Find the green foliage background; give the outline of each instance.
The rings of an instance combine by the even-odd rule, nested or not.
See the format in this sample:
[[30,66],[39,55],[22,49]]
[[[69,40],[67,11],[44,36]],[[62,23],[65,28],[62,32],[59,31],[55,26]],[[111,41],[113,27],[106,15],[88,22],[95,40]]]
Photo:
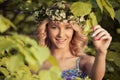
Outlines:
[[[49,51],[47,48],[43,47],[37,45],[36,30],[36,25],[37,25],[35,20],[34,11],[40,7],[42,5],[50,6],[49,5],[55,0],[0,0],[0,80],[28,80],[26,79],[33,80],[61,80],[60,73],[61,75],[61,73],[57,64],[56,60],[51,56],[50,57]],[[86,49],[86,52],[91,55],[95,55],[95,53],[91,40],[90,35],[91,31],[91,27],[97,24],[100,24],[104,28],[112,35],[113,39],[108,51],[108,53],[106,61],[107,61],[106,72],[104,79],[105,80],[119,80],[120,78],[120,50],[120,22],[120,1],[118,0],[65,0],[72,4],[71,10],[75,16],[87,15],[86,25],[84,27],[84,33],[87,34],[90,39],[88,46]],[[46,60],[47,60],[53,65],[49,70],[45,70],[41,71],[37,74],[31,74],[31,72],[36,73],[38,69],[39,71],[40,65]]]

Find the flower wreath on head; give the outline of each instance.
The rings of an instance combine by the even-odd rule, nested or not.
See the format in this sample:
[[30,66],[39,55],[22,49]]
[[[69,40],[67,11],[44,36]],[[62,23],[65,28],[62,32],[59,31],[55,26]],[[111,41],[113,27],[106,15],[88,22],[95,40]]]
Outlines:
[[56,1],[51,7],[47,7],[44,5],[42,5],[39,9],[35,11],[35,15],[38,22],[40,22],[47,18],[50,20],[55,21],[60,21],[60,22],[65,20],[70,21],[75,21],[78,25],[82,25],[80,24],[84,25],[85,23],[84,16],[81,16],[75,17],[71,11],[70,6],[71,5],[65,2],[67,1]]

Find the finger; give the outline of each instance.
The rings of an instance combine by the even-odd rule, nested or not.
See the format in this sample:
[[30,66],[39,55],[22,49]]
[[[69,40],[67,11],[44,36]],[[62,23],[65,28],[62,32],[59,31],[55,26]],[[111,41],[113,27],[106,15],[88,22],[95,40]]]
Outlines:
[[43,25],[48,23],[50,21],[48,19],[44,19],[41,23],[42,25],[43,23]]
[[102,27],[99,25],[95,25],[97,26],[92,27],[93,32],[94,31]]
[[106,35],[104,36],[102,36],[101,39],[104,40],[110,40],[111,42],[112,38],[113,37]]
[[94,37],[98,35],[98,34],[104,31],[104,29],[102,28],[98,28],[93,32],[92,37]]
[[110,36],[108,32],[105,30],[101,31],[95,38],[95,39],[99,40],[101,37],[107,35],[105,36]]
[[81,30],[81,26],[76,23],[72,21],[71,20],[70,24],[75,31],[77,31],[77,32]]
[[105,35],[105,32],[100,32],[95,38],[96,40],[100,40],[101,37]]

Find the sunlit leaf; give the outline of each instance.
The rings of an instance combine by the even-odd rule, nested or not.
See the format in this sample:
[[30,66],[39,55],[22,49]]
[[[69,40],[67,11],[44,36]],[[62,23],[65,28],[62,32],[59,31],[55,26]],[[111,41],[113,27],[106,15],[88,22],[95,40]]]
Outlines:
[[[18,41],[19,40],[23,42],[23,43],[27,45],[27,44],[34,45],[34,46],[37,45],[37,42],[33,39],[27,36],[14,33],[12,33],[13,36],[11,37],[17,40]],[[21,42],[20,41],[20,43],[21,43]]]
[[1,73],[6,76],[10,75],[9,74],[9,71],[5,68],[4,67],[0,67],[0,73]]
[[21,53],[22,51],[22,53],[25,57],[25,58],[29,65],[32,70],[37,71],[42,63],[49,57],[50,53],[48,48],[44,47],[41,46],[41,47],[37,45],[36,41],[27,37],[28,36],[19,35],[15,35],[12,37],[17,38],[23,42],[24,42],[25,45],[23,46],[25,47],[24,49],[22,45],[18,45],[20,46],[18,47],[20,51]]
[[0,32],[2,33],[7,30],[10,26],[7,26],[3,21],[1,15],[0,17]]
[[82,2],[78,1],[80,2],[74,2],[71,7],[71,9],[72,13],[76,16],[81,16],[89,14],[91,12],[91,8],[92,8],[91,4]]
[[58,66],[58,62],[57,61],[53,56],[49,56],[48,61],[54,66]]
[[24,65],[23,64],[20,68],[19,66],[19,70],[18,68],[15,72],[11,72],[11,74],[4,79],[6,80],[35,80],[31,78],[33,77],[32,76],[30,71],[28,67]]
[[[61,77],[61,73],[59,69],[60,68],[55,67],[51,67],[51,69],[49,70],[41,70],[39,74],[40,80],[63,80]],[[46,76],[47,76],[47,77],[46,78]]]
[[101,0],[96,0],[97,3],[101,11],[102,13],[103,11],[103,6]]
[[22,66],[17,70],[16,71],[17,74],[16,75],[17,80],[21,79],[22,80],[32,80],[32,76],[30,71],[28,67],[26,66]]
[[6,66],[9,71],[12,72],[16,71],[20,66],[24,64],[23,57],[21,54],[16,54],[18,55],[11,56],[6,63]]
[[[29,41],[30,44],[30,41],[29,41],[30,39],[27,39],[27,37],[25,38],[25,36],[22,37],[22,36],[12,36],[12,37],[10,37],[11,41],[14,41],[15,44],[15,43],[19,53],[20,52],[25,57],[25,59],[30,68],[31,68],[31,70],[34,70],[37,71],[39,69],[39,64],[36,58],[34,57],[34,55],[32,54],[36,52],[33,52],[33,53],[30,51],[30,49],[27,47],[27,43],[24,43],[24,41],[22,41],[24,39],[25,40],[27,39],[27,41]],[[33,41],[32,38],[31,41]],[[8,47],[11,47],[12,45]],[[8,46],[8,44],[6,44]],[[20,38],[22,38],[20,39]],[[23,39],[21,40],[21,39]],[[25,42],[26,42],[26,41]],[[36,45],[36,44],[35,44]]]
[[91,19],[92,26],[94,26],[98,24],[96,16],[93,12],[89,14],[91,15],[89,15],[90,17],[90,21]]
[[96,25],[98,24],[96,16],[93,12],[91,13],[90,13],[88,17],[90,18],[86,20],[86,25],[84,25],[84,27],[83,34],[87,35],[91,32],[91,28]]
[[14,27],[12,28],[16,29],[16,27],[10,20],[6,18],[1,15],[0,16],[0,32],[2,33],[9,29],[10,27]]
[[115,16],[115,13],[113,8],[111,4],[106,0],[101,0],[103,5],[110,15],[113,20]]
[[36,59],[40,65],[47,59],[48,59],[49,55],[50,57],[50,52],[48,48],[47,47],[43,47],[41,46],[42,47],[38,46],[34,46],[30,48],[30,52],[31,51],[33,55]]
[[91,31],[92,23],[91,25],[91,20],[86,20],[86,25],[84,25],[84,27],[83,34],[88,35]]
[[35,72],[39,69],[39,65],[37,61],[33,55],[29,50],[29,49],[20,45],[18,45],[19,50],[21,54],[23,54],[27,63],[31,70],[35,71]]
[[12,41],[4,37],[0,37],[0,52],[13,48],[17,47],[16,46],[16,44]]
[[53,80],[55,79],[51,79],[50,72],[51,71],[45,70],[41,70],[39,74],[40,80]]
[[[56,80],[58,78],[61,78],[61,74],[62,76],[60,68],[57,66],[52,66],[50,69],[50,71],[54,73],[53,76],[56,76]],[[53,77],[53,79],[54,79],[54,78]]]

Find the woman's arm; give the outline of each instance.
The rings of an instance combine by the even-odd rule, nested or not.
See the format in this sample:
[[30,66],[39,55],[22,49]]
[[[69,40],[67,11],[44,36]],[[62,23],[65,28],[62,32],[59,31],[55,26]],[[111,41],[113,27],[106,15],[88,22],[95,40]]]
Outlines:
[[[104,78],[105,71],[106,61],[105,63],[106,55],[98,55],[97,53],[94,60],[93,64],[91,64],[92,67],[91,68],[89,76],[90,76],[92,80],[102,80],[103,76]],[[104,54],[103,53],[99,53],[100,54]]]
[[93,30],[93,36],[92,34],[93,39],[93,43],[95,47],[96,53],[96,55],[94,59],[92,56],[86,65],[87,71],[92,80],[102,80],[102,79],[104,76],[105,72],[105,68],[106,62],[105,62],[107,51],[108,48],[112,39],[112,38],[108,32],[102,28],[100,28],[102,27],[98,25],[94,27]]

